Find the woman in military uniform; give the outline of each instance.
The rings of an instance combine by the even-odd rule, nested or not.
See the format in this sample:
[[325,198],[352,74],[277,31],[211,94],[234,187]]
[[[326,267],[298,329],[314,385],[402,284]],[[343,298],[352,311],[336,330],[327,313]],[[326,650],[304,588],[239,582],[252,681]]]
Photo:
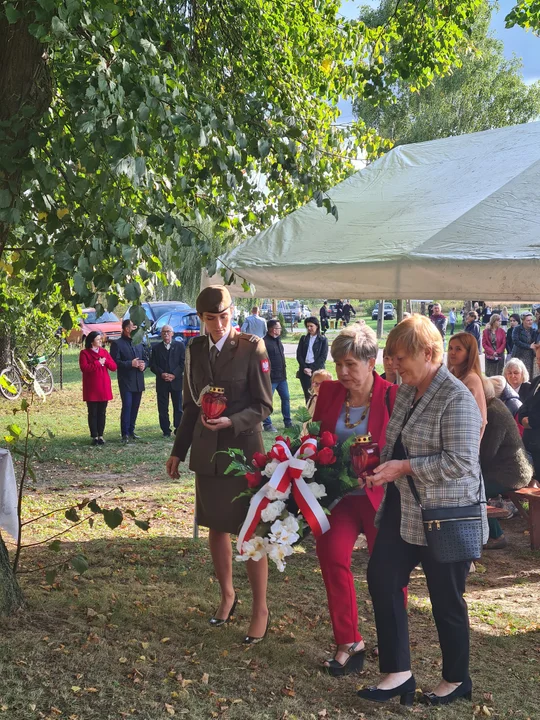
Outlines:
[[[191,340],[187,348],[183,395],[184,399],[183,414],[171,455],[167,463],[169,477],[179,478],[178,467],[191,447],[189,468],[196,473],[196,517],[198,524],[209,528],[209,544],[215,571],[221,590],[221,602],[209,624],[217,626],[227,623],[234,611],[237,600],[233,585],[231,533],[237,534],[245,518],[249,502],[248,498],[232,500],[247,488],[247,479],[224,474],[231,458],[217,451],[239,448],[243,450],[249,464],[255,452],[265,452],[261,435],[261,422],[272,413],[272,396],[268,357],[263,340],[255,336],[242,333],[232,327],[232,299],[224,286],[211,286],[204,289],[197,298],[196,309],[208,333]],[[250,644],[265,637],[269,616],[266,600],[267,576],[267,562],[264,558],[256,562],[249,559],[246,564],[253,597],[252,618],[244,643]],[[206,419],[200,406],[202,396],[209,386],[218,386],[224,389],[228,405],[223,415],[216,419]]]

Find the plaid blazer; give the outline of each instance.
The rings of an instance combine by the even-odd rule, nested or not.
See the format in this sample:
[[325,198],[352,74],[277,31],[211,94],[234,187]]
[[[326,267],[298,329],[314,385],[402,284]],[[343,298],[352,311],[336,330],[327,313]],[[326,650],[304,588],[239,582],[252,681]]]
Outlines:
[[[467,506],[477,502],[480,488],[481,499],[485,501],[484,485],[481,479],[479,448],[482,418],[472,393],[442,364],[427,390],[421,398],[408,423],[403,427],[406,416],[414,399],[416,387],[401,384],[398,391],[392,415],[386,429],[386,444],[381,455],[381,463],[391,459],[396,441],[401,431],[403,444],[412,469],[412,476],[424,508]],[[395,481],[401,497],[401,536],[407,542],[418,545],[426,545],[420,509],[410,490],[406,476],[402,476]],[[485,543],[489,535],[486,508],[483,504],[483,534]],[[384,508],[384,498],[376,515],[375,524],[378,525]]]

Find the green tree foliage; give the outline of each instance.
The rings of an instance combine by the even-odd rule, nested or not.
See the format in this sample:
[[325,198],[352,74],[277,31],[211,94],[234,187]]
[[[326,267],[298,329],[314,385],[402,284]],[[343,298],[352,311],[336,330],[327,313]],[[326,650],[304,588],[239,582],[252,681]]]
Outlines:
[[338,97],[365,97],[382,104],[392,98],[396,82],[404,77],[422,87],[450,69],[466,39],[480,0],[401,0],[384,23],[374,27],[340,18],[338,0],[64,0],[5,0],[0,6],[0,256],[13,267],[12,283],[24,268],[29,275],[27,286],[39,299],[57,285],[65,299],[97,305],[98,293],[107,293],[106,305],[111,309],[122,295],[131,303],[139,300],[143,286],[155,272],[165,282],[158,249],[166,239],[180,256],[186,247],[194,247],[204,262],[210,262],[212,248],[196,230],[206,216],[226,231],[253,232],[308,200],[316,189],[319,204],[332,209],[320,192],[352,173],[351,159],[361,145],[372,159],[385,148],[377,136],[359,121],[350,127],[336,125]]
[[540,35],[540,0],[520,0],[510,13],[506,16],[506,27],[511,28],[517,25],[529,30],[530,28],[535,34]]
[[[464,48],[459,57],[459,65],[443,77],[437,77],[430,86],[418,91],[415,82],[402,79],[397,82],[394,102],[376,106],[360,97],[354,104],[355,113],[382,136],[389,139],[396,145],[418,142],[527,122],[540,115],[540,81],[527,86],[521,74],[522,63],[517,57],[507,61],[504,55],[502,42],[494,38],[489,30],[491,8],[487,2],[483,2],[471,31],[471,45]],[[392,12],[394,2],[385,0],[376,11],[365,7],[362,17],[366,23],[377,25]]]

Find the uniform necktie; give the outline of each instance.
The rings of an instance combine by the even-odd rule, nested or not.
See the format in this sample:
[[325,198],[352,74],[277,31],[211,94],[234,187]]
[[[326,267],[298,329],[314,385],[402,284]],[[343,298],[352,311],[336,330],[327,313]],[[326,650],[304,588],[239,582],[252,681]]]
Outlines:
[[210,350],[210,364],[213,370],[216,360],[219,355],[219,351],[216,345],[213,345]]

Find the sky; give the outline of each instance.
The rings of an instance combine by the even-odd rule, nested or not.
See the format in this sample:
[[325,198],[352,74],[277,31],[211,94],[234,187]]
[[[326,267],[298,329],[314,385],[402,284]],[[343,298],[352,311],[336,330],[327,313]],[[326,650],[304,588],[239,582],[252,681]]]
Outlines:
[[[523,59],[523,76],[526,82],[531,82],[540,79],[540,38],[521,28],[505,29],[504,18],[516,3],[516,0],[498,0],[499,10],[493,13],[491,26],[495,36],[503,41],[505,54],[510,59],[514,54]],[[363,5],[378,6],[378,0],[343,0],[341,11],[346,18],[358,18],[358,8]],[[341,113],[340,122],[347,122],[353,119],[351,103],[344,101],[339,103]]]

